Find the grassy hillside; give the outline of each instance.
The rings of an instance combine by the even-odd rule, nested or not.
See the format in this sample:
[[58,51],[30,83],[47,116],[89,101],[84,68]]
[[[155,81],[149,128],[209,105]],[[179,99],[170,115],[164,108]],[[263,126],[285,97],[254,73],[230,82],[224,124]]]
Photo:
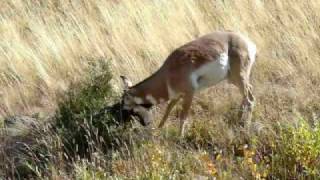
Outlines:
[[[199,36],[217,30],[232,30],[244,33],[256,43],[258,48],[258,57],[252,73],[252,77],[257,103],[254,113],[252,127],[243,131],[236,126],[240,96],[238,90],[231,85],[224,83],[199,93],[193,103],[191,115],[193,126],[184,142],[177,140],[175,116],[171,116],[172,121],[162,130],[149,133],[138,126],[124,138],[132,137],[131,150],[124,153],[113,153],[112,176],[121,178],[133,177],[158,179],[162,177],[182,178],[201,175],[206,176],[213,175],[222,179],[242,177],[246,178],[277,177],[317,177],[320,164],[318,147],[320,139],[318,125],[320,113],[320,1],[314,0],[307,1],[251,0],[215,0],[160,0],[124,0],[77,0],[73,1],[51,0],[5,0],[0,3],[0,118],[20,113],[29,115],[39,112],[49,115],[56,110],[71,85],[88,82],[91,76],[92,64],[101,60],[110,64],[113,77],[110,83],[116,93],[121,92],[119,74],[126,74],[136,83],[145,78],[158,68],[173,49]],[[91,176],[103,177],[109,173],[101,159],[109,160],[98,152],[97,159],[72,161],[72,163],[50,162],[45,173],[41,172],[35,174],[45,177],[46,173],[53,177],[76,177],[89,180]],[[162,114],[162,106],[153,111],[157,121]],[[261,159],[260,154],[266,154],[268,160]],[[299,142],[310,140],[309,144]],[[142,134],[147,137],[141,139]]]

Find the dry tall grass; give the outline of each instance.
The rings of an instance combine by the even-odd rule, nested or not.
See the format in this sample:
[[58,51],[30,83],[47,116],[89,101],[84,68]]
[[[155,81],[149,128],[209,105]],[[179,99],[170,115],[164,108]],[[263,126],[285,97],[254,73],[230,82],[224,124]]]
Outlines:
[[[56,107],[57,100],[68,88],[69,84],[83,80],[92,60],[103,59],[111,63],[115,89],[121,90],[118,75],[125,74],[135,82],[139,82],[158,68],[173,49],[199,36],[213,31],[226,29],[243,32],[256,42],[258,49],[258,58],[251,74],[258,103],[254,113],[255,130],[268,129],[277,121],[295,121],[299,115],[311,120],[319,119],[320,67],[320,1],[316,0],[303,1],[295,0],[288,1],[272,0],[265,1],[261,0],[145,0],[75,0],[71,1],[55,0],[2,0],[0,4],[0,118],[14,114],[31,114],[37,112],[52,112]],[[199,95],[193,105],[191,116],[196,125],[190,130],[193,143],[200,144],[206,141],[224,144],[234,142],[238,134],[228,127],[227,121],[231,121],[240,99],[236,87],[223,83],[217,87],[207,90]],[[114,167],[130,168],[130,166],[123,167],[120,163],[128,163],[134,165],[139,161],[144,161],[143,153],[149,153],[151,159],[155,154],[168,159],[174,155],[179,160],[183,160],[185,154],[196,159],[201,159],[202,155],[207,157],[206,152],[181,151],[167,143],[160,145],[155,141],[150,143],[151,148],[142,149],[133,161],[124,162],[121,158],[115,162]],[[139,174],[144,167],[134,169],[130,172],[123,172],[124,176],[130,176],[130,173]],[[76,171],[85,172],[86,164],[76,164]],[[168,141],[172,129],[160,132]],[[176,165],[169,160],[167,168]],[[227,159],[222,164],[229,164],[233,160]],[[270,138],[269,134],[263,135],[259,138]],[[238,167],[231,166],[236,173]],[[140,166],[154,167],[146,164]]]
[[[249,1],[212,1],[208,0],[200,1],[189,0],[157,1],[95,1],[27,0],[1,1],[0,12],[0,37],[1,41],[0,48],[1,52],[0,61],[0,114],[4,116],[10,114],[28,114],[38,111],[42,111],[54,108],[56,99],[60,92],[65,90],[70,82],[81,80],[85,68],[88,64],[88,59],[103,58],[111,62],[115,76],[122,74],[126,74],[136,82],[143,79],[158,68],[170,51],[182,44],[196,37],[212,31],[228,29],[242,32],[246,34],[256,42],[259,49],[259,57],[254,68],[253,77],[256,92],[260,103],[267,106],[285,103],[290,103],[289,107],[306,107],[312,105],[318,98],[319,91],[320,45],[319,36],[320,14],[320,2],[315,0],[309,1],[280,1],[276,0],[266,1],[255,0]],[[221,93],[213,96],[213,100],[221,102],[226,97]],[[275,98],[264,98],[268,95]]]

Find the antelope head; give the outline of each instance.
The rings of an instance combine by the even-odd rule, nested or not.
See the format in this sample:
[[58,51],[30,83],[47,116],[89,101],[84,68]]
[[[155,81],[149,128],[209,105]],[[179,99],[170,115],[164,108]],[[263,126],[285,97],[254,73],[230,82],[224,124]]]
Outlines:
[[151,120],[151,114],[149,110],[150,110],[153,105],[153,104],[150,103],[145,101],[142,97],[140,97],[136,94],[137,92],[133,86],[132,88],[132,83],[124,76],[120,76],[123,82],[124,86],[124,92],[122,98],[122,108],[127,111],[131,113],[129,114],[137,118],[140,123],[144,126],[146,126],[150,124]]

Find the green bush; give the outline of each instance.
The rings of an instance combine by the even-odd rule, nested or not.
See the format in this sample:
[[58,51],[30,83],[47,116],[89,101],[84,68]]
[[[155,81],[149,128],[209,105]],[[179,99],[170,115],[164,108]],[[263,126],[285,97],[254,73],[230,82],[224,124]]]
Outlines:
[[99,116],[95,116],[101,109],[105,108],[107,102],[111,102],[115,98],[115,94],[110,85],[111,75],[108,65],[102,60],[92,63],[92,67],[89,73],[88,79],[81,85],[77,84],[72,86],[63,101],[59,105],[56,117],[56,124],[54,125],[57,132],[63,141],[64,149],[68,156],[74,157],[76,155],[89,158],[90,154],[98,149],[106,150],[112,146],[115,141],[115,137],[121,128],[116,126],[118,124],[110,114],[106,113],[99,114]]
[[320,125],[318,122],[313,126],[309,124],[306,120],[301,119],[296,126],[281,126],[280,131],[280,135],[276,142],[273,152],[272,159],[272,174],[278,177],[287,178],[298,178],[296,177],[305,178],[312,178],[320,177]]
[[[83,81],[72,85],[59,104],[56,114],[48,124],[46,123],[34,129],[24,136],[13,139],[6,137],[6,148],[2,155],[6,156],[6,160],[1,166],[5,177],[28,178],[46,176],[52,173],[50,168],[58,168],[64,171],[65,165],[69,166],[74,159],[79,156],[91,159],[94,152],[107,151],[115,142],[119,142],[116,138],[119,133],[123,130],[109,113],[100,113],[99,116],[93,116],[116,98],[115,94],[110,85],[111,75],[108,65],[104,59],[95,59],[91,61],[87,59],[89,63],[85,73],[88,74]],[[102,156],[108,156],[108,154],[102,153]]]

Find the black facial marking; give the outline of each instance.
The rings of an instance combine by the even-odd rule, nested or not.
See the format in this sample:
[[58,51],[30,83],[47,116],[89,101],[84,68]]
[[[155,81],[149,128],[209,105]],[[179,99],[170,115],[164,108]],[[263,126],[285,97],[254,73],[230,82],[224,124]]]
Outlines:
[[149,123],[145,122],[144,118],[139,114],[134,112],[133,111],[132,116],[134,116],[138,118],[138,120],[142,126],[147,126],[148,124]]
[[144,103],[139,105],[147,109],[149,109],[154,105],[151,103]]
[[128,110],[123,109],[123,106],[121,102],[120,102],[110,106],[109,106],[105,108],[100,112],[97,114],[105,113],[109,113],[115,120],[116,121],[120,124],[124,124],[125,123],[130,122],[132,112]]
[[[123,124],[131,122],[133,119],[133,117],[136,117],[140,124],[144,126],[146,126],[150,123],[146,122],[144,121],[146,121],[142,115],[133,111],[133,109],[128,109],[130,110],[124,109],[124,103],[122,99],[122,101],[111,106],[109,106],[103,109],[94,116],[98,116],[97,117],[101,114],[108,113],[120,124]],[[152,104],[142,104],[137,106],[141,106],[147,109],[151,108],[152,106]]]

